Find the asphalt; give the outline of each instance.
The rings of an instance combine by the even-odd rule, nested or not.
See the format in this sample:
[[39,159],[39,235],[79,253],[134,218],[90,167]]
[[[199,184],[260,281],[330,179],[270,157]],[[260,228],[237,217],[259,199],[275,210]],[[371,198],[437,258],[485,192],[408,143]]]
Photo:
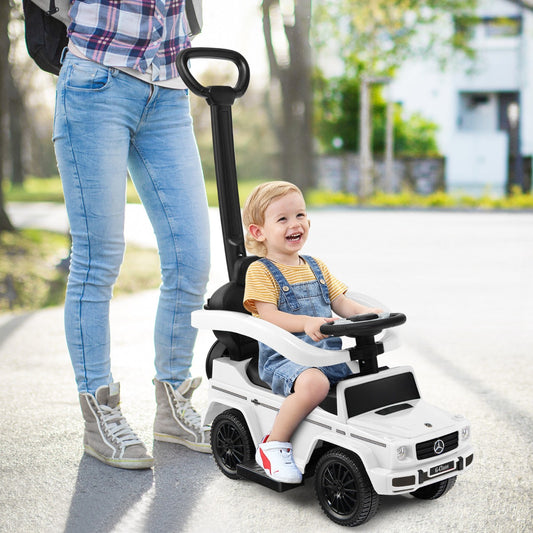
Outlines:
[[[471,420],[476,466],[460,478],[451,492],[434,502],[402,497],[384,497],[376,517],[356,530],[364,532],[528,532],[533,530],[533,395],[532,391],[533,315],[533,213],[460,213],[329,209],[311,210],[312,230],[306,252],[324,258],[334,273],[357,291],[371,294],[409,317],[401,328],[402,348],[382,356],[383,365],[412,364],[424,398],[449,411],[463,413]],[[175,445],[153,441],[151,431],[154,412],[152,328],[158,292],[148,291],[112,301],[112,371],[122,387],[122,411],[156,457],[154,470],[138,472],[116,470],[82,454],[82,424],[74,381],[64,340],[62,308],[53,308],[31,313],[0,314],[0,531],[13,532],[273,532],[342,531],[322,514],[310,483],[281,495],[247,481],[233,481],[220,474],[211,456],[196,453]],[[63,208],[47,204],[28,206],[11,204],[8,211],[17,226],[39,226],[64,231],[68,230]],[[211,210],[213,265],[209,292],[226,280],[217,211]],[[127,241],[153,247],[153,234],[136,205],[127,209]],[[201,375],[213,334],[200,331],[192,372]],[[194,399],[201,411],[208,400],[205,380]]]

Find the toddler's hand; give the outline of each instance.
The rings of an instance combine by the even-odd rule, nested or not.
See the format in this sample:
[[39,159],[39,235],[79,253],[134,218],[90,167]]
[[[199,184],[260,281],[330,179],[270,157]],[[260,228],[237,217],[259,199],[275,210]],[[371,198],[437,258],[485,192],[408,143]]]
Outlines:
[[313,341],[317,342],[326,338],[329,335],[324,335],[320,330],[320,326],[326,323],[330,323],[335,321],[335,318],[315,317],[310,317],[306,321],[304,325],[304,331]]

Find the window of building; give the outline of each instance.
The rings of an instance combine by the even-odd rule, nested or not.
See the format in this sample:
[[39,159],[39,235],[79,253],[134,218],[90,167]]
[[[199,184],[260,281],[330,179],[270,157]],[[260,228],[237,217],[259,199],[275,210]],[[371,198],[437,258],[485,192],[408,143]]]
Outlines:
[[510,38],[520,36],[522,32],[522,18],[519,16],[511,16],[509,17],[457,17],[455,20],[455,31],[456,39],[460,39],[465,42],[489,39]]
[[519,36],[522,31],[522,21],[521,17],[498,17],[496,18],[485,18],[482,23],[483,25],[484,35],[489,38],[514,37]]

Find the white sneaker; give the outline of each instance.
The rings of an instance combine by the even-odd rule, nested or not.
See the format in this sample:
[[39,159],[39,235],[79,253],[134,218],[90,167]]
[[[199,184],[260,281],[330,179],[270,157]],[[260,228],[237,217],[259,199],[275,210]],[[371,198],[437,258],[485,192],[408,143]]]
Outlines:
[[267,475],[274,480],[281,482],[299,484],[302,480],[302,475],[294,461],[292,450],[292,444],[288,442],[280,442],[276,441],[266,442],[267,436],[264,440],[258,447],[255,458],[258,465],[262,467]]

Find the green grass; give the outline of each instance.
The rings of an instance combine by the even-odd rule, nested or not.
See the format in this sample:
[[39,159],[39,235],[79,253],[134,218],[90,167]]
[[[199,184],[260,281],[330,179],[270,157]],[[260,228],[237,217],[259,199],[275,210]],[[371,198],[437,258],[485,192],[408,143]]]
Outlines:
[[[68,256],[70,241],[68,236],[48,231],[33,229],[26,229],[18,232],[1,232],[0,237],[0,313],[8,311],[29,311],[63,304],[67,277],[65,269],[58,268],[59,263]],[[126,251],[124,262],[114,293],[118,295],[158,287],[160,283],[159,257],[155,250],[144,249],[129,245]]]
[[63,202],[63,195],[61,183],[59,177],[47,178],[43,178],[27,177],[23,186],[13,186],[8,183],[4,183],[4,193],[6,201],[21,202]]
[[[4,191],[6,200],[13,202],[49,202],[62,203],[64,200],[62,186],[59,176],[47,178],[37,178],[29,176],[25,179],[23,187],[13,187],[9,184],[6,185]],[[131,180],[128,180],[127,189],[127,196],[128,202],[135,203],[139,203],[139,199]]]
[[[306,193],[306,200],[309,207],[329,206],[335,205],[342,206],[350,206],[361,205],[373,207],[394,208],[405,208],[409,207],[424,208],[444,208],[499,209],[533,209],[533,197],[531,193],[524,194],[515,189],[511,195],[503,197],[494,196],[487,192],[478,198],[462,193],[450,194],[440,191],[427,195],[421,195],[408,190],[393,194],[377,191],[363,203],[356,195],[348,193],[314,189]],[[22,201],[26,202],[39,201],[63,202],[63,195],[60,181],[58,177],[45,179],[28,177],[23,188],[14,188],[6,187],[5,192],[7,201]],[[206,189],[208,202],[211,207],[218,207],[218,198],[215,181],[206,181]],[[239,190],[241,206],[252,189],[261,182],[259,180],[239,182]],[[139,203],[139,198],[132,183],[128,179],[127,197],[129,203]]]
[[26,310],[37,309],[55,304],[63,297],[65,284],[65,275],[55,267],[68,254],[69,242],[67,236],[39,230],[28,229],[20,232],[3,232],[0,236],[0,311],[13,310]]
[[[5,197],[8,202],[55,202],[60,203],[64,201],[60,177],[42,178],[28,177],[25,181],[24,186],[13,188],[8,184],[5,188]],[[216,184],[214,181],[206,181],[206,191],[209,205],[213,207],[218,206],[218,198]],[[260,181],[247,181],[239,184],[239,190],[242,203],[251,191]],[[138,195],[132,182],[128,178],[127,187],[127,201],[130,203],[140,203]]]
[[306,195],[307,205],[316,207],[337,205],[350,206],[348,205],[385,208],[425,208],[494,210],[505,209],[510,210],[533,209],[533,193],[523,193],[516,189],[507,197],[494,196],[487,192],[478,198],[464,193],[450,194],[441,191],[437,191],[428,195],[421,195],[405,189],[400,193],[386,193],[378,191],[364,201],[362,201],[354,194],[321,190],[313,190]]

